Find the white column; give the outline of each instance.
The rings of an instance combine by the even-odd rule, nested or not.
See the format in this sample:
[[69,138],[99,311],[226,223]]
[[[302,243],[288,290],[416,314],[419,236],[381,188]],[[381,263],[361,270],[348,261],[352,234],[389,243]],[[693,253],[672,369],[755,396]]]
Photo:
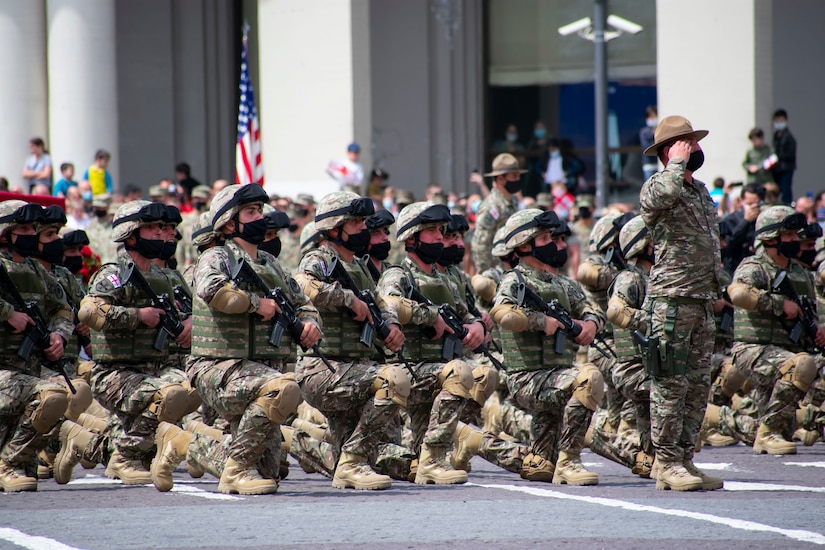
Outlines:
[[114,181],[115,191],[122,186],[119,170],[119,153],[115,27],[115,2],[108,0],[47,0],[48,34],[49,126],[53,161],[57,164],[65,161],[74,162],[79,178],[93,161],[95,151],[100,148],[108,150],[112,156],[108,169]]
[[3,114],[3,121],[0,127],[0,176],[6,177],[12,185],[23,185],[22,171],[26,158],[29,154],[28,140],[35,136],[45,139],[47,148],[52,149],[48,134],[47,110],[45,0],[0,0],[0,84],[0,110]]

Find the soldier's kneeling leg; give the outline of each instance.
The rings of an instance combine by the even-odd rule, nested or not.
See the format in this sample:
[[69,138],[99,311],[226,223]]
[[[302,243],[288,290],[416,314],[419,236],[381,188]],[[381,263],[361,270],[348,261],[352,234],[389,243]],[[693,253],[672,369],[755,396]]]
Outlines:
[[66,417],[75,422],[79,417],[91,404],[93,400],[91,389],[87,381],[81,378],[80,377],[71,381],[77,393],[71,394],[67,394],[68,402],[66,413]]
[[732,361],[728,360],[723,363],[719,376],[718,383],[721,390],[724,395],[729,398],[736,392],[741,389],[747,378],[745,374],[740,371],[733,363]]
[[481,365],[473,369],[472,372],[474,383],[470,392],[472,399],[483,407],[487,400],[497,389],[499,382],[499,376],[498,372],[495,368],[485,365]]
[[66,391],[62,389],[45,389],[40,391],[37,399],[40,401],[30,414],[30,418],[33,428],[39,433],[43,434],[48,433],[63,416],[68,406],[68,400]]
[[411,388],[410,381],[403,369],[396,366],[386,365],[380,369],[376,378],[373,384],[373,391],[375,398],[382,399],[388,399],[400,406],[406,407]]
[[299,386],[295,381],[294,375],[289,373],[269,381],[260,388],[259,396],[254,402],[263,409],[265,414],[273,423],[281,424],[292,414],[296,412],[298,406],[302,400]]
[[792,384],[803,393],[807,392],[810,386],[817,377],[817,368],[815,360],[810,354],[804,353],[798,353],[789,359],[780,367],[781,379]]
[[149,405],[148,409],[156,415],[159,422],[163,422],[176,423],[183,417],[186,412],[189,403],[188,392],[180,383],[163,385],[154,395],[153,402]]
[[578,367],[579,372],[575,381],[575,387],[572,397],[576,398],[580,402],[587,408],[593,411],[597,409],[604,396],[605,390],[605,384],[601,373],[592,363],[585,363]]
[[472,370],[466,362],[456,359],[445,364],[439,373],[439,381],[442,389],[455,396],[472,399],[470,392],[474,383]]

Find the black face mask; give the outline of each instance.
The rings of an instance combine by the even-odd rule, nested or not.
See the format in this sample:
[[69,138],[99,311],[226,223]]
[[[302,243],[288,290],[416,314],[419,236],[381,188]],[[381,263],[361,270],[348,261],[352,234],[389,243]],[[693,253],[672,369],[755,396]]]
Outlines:
[[192,205],[193,209],[199,212],[204,212],[206,209],[206,203],[204,202],[193,202]]
[[437,262],[440,258],[443,252],[443,243],[426,243],[418,241],[413,248],[407,248],[407,250],[415,252],[424,264],[432,265]]
[[259,250],[262,250],[271,254],[277,258],[281,251],[282,244],[280,238],[276,236],[276,237],[268,241],[263,242],[258,246]]
[[264,240],[267,228],[267,223],[265,219],[261,218],[261,219],[241,224],[236,219],[236,225],[243,225],[243,229],[241,233],[236,233],[233,235],[251,244],[260,245]]
[[176,270],[178,265],[178,262],[176,258],[172,257],[166,260],[166,267],[172,270]]
[[[347,240],[345,241],[340,240],[340,236],[335,242],[337,242],[347,249],[358,255],[362,255],[366,253],[369,247],[371,236],[370,230],[366,228],[359,232],[352,234],[347,233]],[[343,233],[343,227],[339,230]]]
[[83,260],[82,256],[66,256],[63,260],[62,265],[68,269],[74,276],[79,273],[83,266]]
[[805,250],[800,252],[798,256],[798,260],[806,266],[810,267],[814,264],[816,257],[817,251],[814,249]]
[[502,262],[509,264],[512,268],[516,267],[519,263],[520,259],[515,253],[512,253],[507,256],[503,257],[502,258]]
[[177,244],[177,240],[170,242],[164,242],[163,249],[161,254],[160,259],[164,260],[168,260],[174,257],[176,252]]
[[800,245],[799,241],[794,241],[786,242],[780,241],[777,247],[778,253],[787,258],[791,259],[795,258],[799,255],[800,251]]
[[699,169],[703,165],[704,161],[704,154],[702,150],[700,150],[691,153],[689,158],[686,164],[686,170],[693,172]]
[[62,260],[64,251],[64,244],[62,238],[59,238],[54,241],[42,244],[42,251],[39,252],[39,257],[50,264],[60,264]]
[[592,218],[592,213],[590,209],[585,207],[580,207],[578,216],[580,219],[584,219],[584,220]]
[[443,248],[442,254],[438,262],[441,265],[445,267],[460,264],[463,260],[465,251],[465,247],[460,247],[457,245],[452,245]]
[[643,252],[645,253],[638,254],[636,257],[640,260],[644,260],[648,261],[652,264],[655,264],[655,255],[652,253]]
[[[37,254],[38,250],[39,239],[38,235],[19,235],[13,236],[9,235],[10,243],[9,249],[26,258]],[[11,243],[13,238],[15,242]]]
[[543,263],[555,268],[561,268],[567,262],[567,249],[558,250],[555,243],[549,243],[539,247],[534,246],[533,251],[533,256]]
[[509,194],[513,194],[517,193],[523,189],[523,185],[521,179],[515,181],[507,181],[505,184],[505,188]]
[[93,213],[98,219],[102,219],[106,217],[108,212],[106,211],[108,210],[99,210],[95,209],[97,210],[93,210]]
[[136,236],[136,244],[132,247],[127,247],[127,250],[136,250],[142,257],[149,259],[157,259],[162,256],[165,242],[161,239],[144,239],[137,235]]
[[296,217],[300,218],[304,218],[305,217],[309,214],[309,210],[308,209],[300,208],[301,209],[296,209],[295,212]]
[[371,245],[369,251],[370,256],[379,260],[385,260],[388,258],[391,247],[391,241],[386,241],[381,243]]

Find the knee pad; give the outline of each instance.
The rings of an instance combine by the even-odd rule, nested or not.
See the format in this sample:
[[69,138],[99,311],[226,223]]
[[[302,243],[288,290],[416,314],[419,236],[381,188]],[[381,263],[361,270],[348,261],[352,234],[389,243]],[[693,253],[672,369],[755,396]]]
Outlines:
[[84,379],[88,384],[90,381],[91,373],[94,366],[94,361],[79,361],[77,369],[77,377]]
[[798,389],[803,392],[807,392],[811,384],[817,377],[817,370],[816,363],[811,355],[806,353],[798,353],[789,359],[780,367],[781,379],[785,381],[790,382]]
[[193,412],[197,411],[202,403],[202,401],[196,389],[193,388],[188,380],[183,380],[181,384],[187,392],[187,405],[183,417]]
[[39,403],[31,413],[30,418],[32,425],[37,432],[43,434],[48,433],[63,416],[66,411],[68,404],[68,400],[66,390],[60,389],[43,389],[39,394],[37,398]]
[[273,423],[281,424],[292,414],[296,412],[298,406],[302,400],[300,389],[292,373],[288,373],[284,375],[269,381],[261,387],[258,398],[254,402],[262,408],[265,414]]
[[580,264],[577,273],[577,280],[583,285],[591,289],[598,289],[601,266],[588,261]]
[[154,394],[153,401],[147,408],[156,415],[159,422],[177,423],[184,415],[186,411],[188,403],[188,392],[182,385],[177,384],[168,384],[162,387]]
[[492,367],[484,365],[474,368],[472,372],[474,383],[470,392],[472,399],[483,407],[489,397],[494,393],[498,386],[499,380],[498,371]]
[[588,409],[595,411],[601,403],[605,394],[605,386],[603,378],[598,369],[592,363],[585,363],[578,367],[579,372],[575,381],[575,387],[572,396],[576,398]]
[[729,359],[723,363],[718,381],[722,392],[726,397],[730,397],[739,390],[741,389],[747,378]]
[[91,405],[93,398],[90,386],[84,379],[80,378],[72,380],[72,384],[76,390],[75,394],[67,393],[68,405],[65,413],[67,418],[75,422],[80,414],[84,412]]
[[380,369],[373,385],[374,397],[381,399],[389,399],[401,407],[406,407],[411,388],[410,381],[403,369],[399,367],[387,365]]
[[461,360],[455,359],[445,364],[439,373],[438,378],[442,389],[455,396],[472,399],[470,392],[474,383],[472,370],[468,364]]

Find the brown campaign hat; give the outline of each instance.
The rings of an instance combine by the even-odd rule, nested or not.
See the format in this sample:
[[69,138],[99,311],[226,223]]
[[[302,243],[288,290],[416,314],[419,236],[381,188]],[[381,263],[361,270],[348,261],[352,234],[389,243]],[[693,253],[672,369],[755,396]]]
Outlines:
[[528,171],[521,168],[516,157],[508,153],[503,153],[498,155],[493,159],[491,172],[484,174],[487,177],[505,174],[510,172],[527,173]]
[[685,117],[677,115],[672,115],[664,118],[659,121],[654,134],[654,144],[644,150],[644,155],[649,156],[656,156],[658,148],[664,144],[677,138],[689,136],[693,136],[698,142],[710,133],[706,130],[694,130],[691,123]]

